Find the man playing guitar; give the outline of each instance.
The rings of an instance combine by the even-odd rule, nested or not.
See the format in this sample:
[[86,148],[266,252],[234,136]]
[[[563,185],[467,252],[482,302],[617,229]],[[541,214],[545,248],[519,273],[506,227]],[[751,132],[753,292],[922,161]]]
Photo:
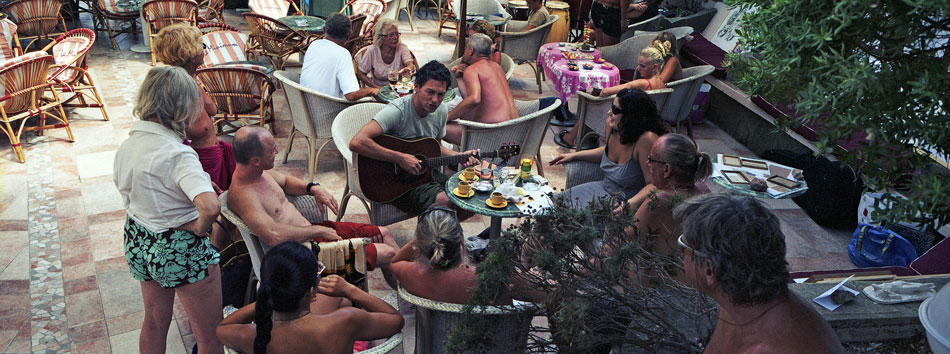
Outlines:
[[[440,140],[446,135],[446,125],[448,112],[442,101],[451,81],[451,74],[445,66],[435,61],[430,61],[416,72],[415,83],[415,93],[392,101],[369,122],[360,129],[350,142],[349,148],[358,154],[374,159],[393,163],[411,174],[421,174],[425,168],[416,156],[384,147],[373,140],[385,134],[404,139],[411,139],[427,137]],[[432,174],[435,181],[423,184],[408,191],[389,203],[403,211],[413,214],[419,214],[433,203],[456,209],[459,221],[471,217],[473,213],[457,208],[444,193],[445,187],[448,177],[433,169]],[[476,151],[472,150],[459,153],[440,145],[443,156],[469,154],[465,167],[477,164]]]

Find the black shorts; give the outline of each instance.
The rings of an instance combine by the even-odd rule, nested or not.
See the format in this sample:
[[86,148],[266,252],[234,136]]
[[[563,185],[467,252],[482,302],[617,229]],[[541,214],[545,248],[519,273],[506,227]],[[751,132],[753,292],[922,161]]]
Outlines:
[[602,32],[612,37],[620,37],[622,34],[620,25],[621,19],[621,13],[619,8],[615,8],[607,7],[599,3],[595,2],[591,6],[591,19],[594,28],[601,29]]

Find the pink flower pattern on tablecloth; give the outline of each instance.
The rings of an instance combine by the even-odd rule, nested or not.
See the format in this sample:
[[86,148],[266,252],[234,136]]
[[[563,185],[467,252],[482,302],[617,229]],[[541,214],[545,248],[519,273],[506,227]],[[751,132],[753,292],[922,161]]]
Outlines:
[[[602,89],[620,84],[620,73],[615,65],[608,69],[603,69],[601,64],[596,64],[589,60],[575,60],[581,67],[579,71],[569,71],[567,64],[567,60],[562,54],[562,49],[567,51],[570,47],[560,47],[555,43],[549,43],[542,46],[538,55],[538,65],[542,67],[546,76],[552,81],[560,99],[564,102],[575,95],[577,91],[595,88]],[[595,67],[591,70],[587,70],[582,67],[584,63],[590,63]],[[593,58],[600,58],[599,50],[594,49],[592,53]]]

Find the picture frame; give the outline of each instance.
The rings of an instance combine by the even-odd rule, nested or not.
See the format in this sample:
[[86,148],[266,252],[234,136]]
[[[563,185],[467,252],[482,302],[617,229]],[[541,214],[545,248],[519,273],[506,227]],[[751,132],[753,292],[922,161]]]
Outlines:
[[722,155],[722,164],[727,166],[738,167],[742,167],[742,160],[739,156],[733,155]]
[[749,181],[744,174],[738,171],[734,171],[728,170],[730,171],[721,171],[722,175],[726,178],[726,180],[732,184],[748,184]]
[[745,167],[750,168],[761,170],[769,170],[768,164],[766,161],[741,158],[741,167]]
[[801,182],[794,181],[781,176],[774,175],[776,176],[768,177],[767,181],[774,183],[778,185],[789,189],[793,189],[797,188],[801,186]]

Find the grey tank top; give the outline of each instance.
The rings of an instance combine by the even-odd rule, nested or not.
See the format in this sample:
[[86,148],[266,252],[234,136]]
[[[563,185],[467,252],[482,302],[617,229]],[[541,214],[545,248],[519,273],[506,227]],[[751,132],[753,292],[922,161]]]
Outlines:
[[632,155],[625,164],[617,164],[609,160],[607,156],[607,147],[605,147],[600,166],[604,175],[604,187],[609,194],[622,193],[625,198],[630,198],[642,189],[646,185],[642,170],[638,162]]

